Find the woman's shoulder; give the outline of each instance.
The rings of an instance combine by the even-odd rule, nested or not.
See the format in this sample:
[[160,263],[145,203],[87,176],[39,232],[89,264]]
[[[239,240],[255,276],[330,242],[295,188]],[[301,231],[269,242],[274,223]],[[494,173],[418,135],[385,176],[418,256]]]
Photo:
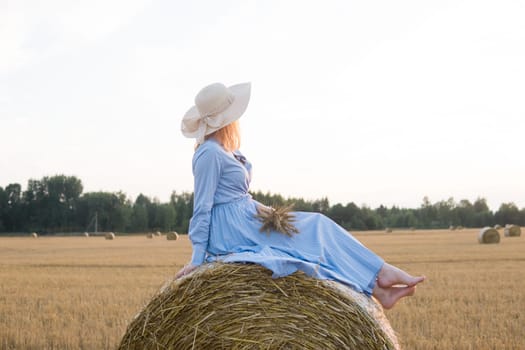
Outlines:
[[215,141],[210,139],[205,141],[200,145],[198,147],[195,152],[193,157],[194,161],[195,161],[200,158],[209,158],[218,157],[222,156],[225,152],[221,145]]
[[198,146],[195,153],[204,152],[217,152],[224,151],[223,147],[216,141],[212,139],[208,139]]

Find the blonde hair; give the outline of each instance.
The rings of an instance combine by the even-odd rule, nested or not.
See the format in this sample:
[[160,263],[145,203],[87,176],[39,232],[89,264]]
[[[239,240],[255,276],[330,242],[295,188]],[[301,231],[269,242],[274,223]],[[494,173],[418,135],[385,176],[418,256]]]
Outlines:
[[240,148],[240,130],[239,121],[237,120],[233,122],[210,134],[205,137],[206,140],[212,137],[216,139],[227,151],[232,152]]

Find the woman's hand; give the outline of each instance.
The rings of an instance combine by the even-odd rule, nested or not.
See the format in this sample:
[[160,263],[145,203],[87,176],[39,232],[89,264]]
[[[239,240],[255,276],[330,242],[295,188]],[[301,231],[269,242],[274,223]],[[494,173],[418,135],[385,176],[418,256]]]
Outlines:
[[186,275],[190,273],[196,269],[198,267],[196,266],[191,264],[187,264],[180,270],[179,270],[175,276],[175,279],[177,279]]

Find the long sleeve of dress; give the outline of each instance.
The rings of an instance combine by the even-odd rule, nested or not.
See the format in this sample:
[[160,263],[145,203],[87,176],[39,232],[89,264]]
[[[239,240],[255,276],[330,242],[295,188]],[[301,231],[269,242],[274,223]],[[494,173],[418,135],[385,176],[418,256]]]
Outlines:
[[196,266],[201,264],[205,261],[207,247],[209,239],[211,212],[213,206],[215,194],[219,180],[221,171],[221,163],[217,153],[213,149],[202,147],[202,149],[198,149],[193,160],[194,190],[194,210],[189,229],[189,237],[192,243],[193,253],[192,252],[191,264]]

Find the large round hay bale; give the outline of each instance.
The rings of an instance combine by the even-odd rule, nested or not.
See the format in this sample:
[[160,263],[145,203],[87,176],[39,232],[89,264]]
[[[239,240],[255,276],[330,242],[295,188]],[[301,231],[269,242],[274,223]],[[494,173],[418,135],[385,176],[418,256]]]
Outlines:
[[162,236],[162,233],[160,231],[156,231],[155,235],[158,236]]
[[481,229],[479,233],[478,238],[479,243],[483,244],[498,243],[500,242],[500,237],[499,232],[495,229],[491,227],[485,227]]
[[386,228],[385,229],[386,234],[387,233],[391,233],[392,232],[392,228],[388,227]]
[[261,266],[253,264],[208,264],[200,267],[193,273],[179,280],[168,282],[161,290],[130,323],[118,349],[296,349],[399,349],[397,339],[382,309],[375,300],[335,282],[321,281],[298,273],[282,278],[272,279],[270,271]]
[[177,232],[170,232],[166,235],[166,239],[169,240],[177,240],[178,238],[179,237]]
[[34,231],[31,235],[32,238],[38,238],[38,234],[35,232]]
[[84,234],[82,234],[86,237],[89,237],[89,233],[88,232],[84,232]]
[[521,234],[521,230],[520,226],[516,225],[506,225],[506,226],[504,229],[504,236],[509,237],[519,237]]
[[146,237],[149,239],[153,239],[154,236],[153,233],[147,233]]
[[108,240],[113,240],[115,238],[115,234],[113,232],[109,232],[105,234],[105,239]]
[[449,225],[449,230],[453,231],[456,230],[456,227],[452,225],[450,227]]

